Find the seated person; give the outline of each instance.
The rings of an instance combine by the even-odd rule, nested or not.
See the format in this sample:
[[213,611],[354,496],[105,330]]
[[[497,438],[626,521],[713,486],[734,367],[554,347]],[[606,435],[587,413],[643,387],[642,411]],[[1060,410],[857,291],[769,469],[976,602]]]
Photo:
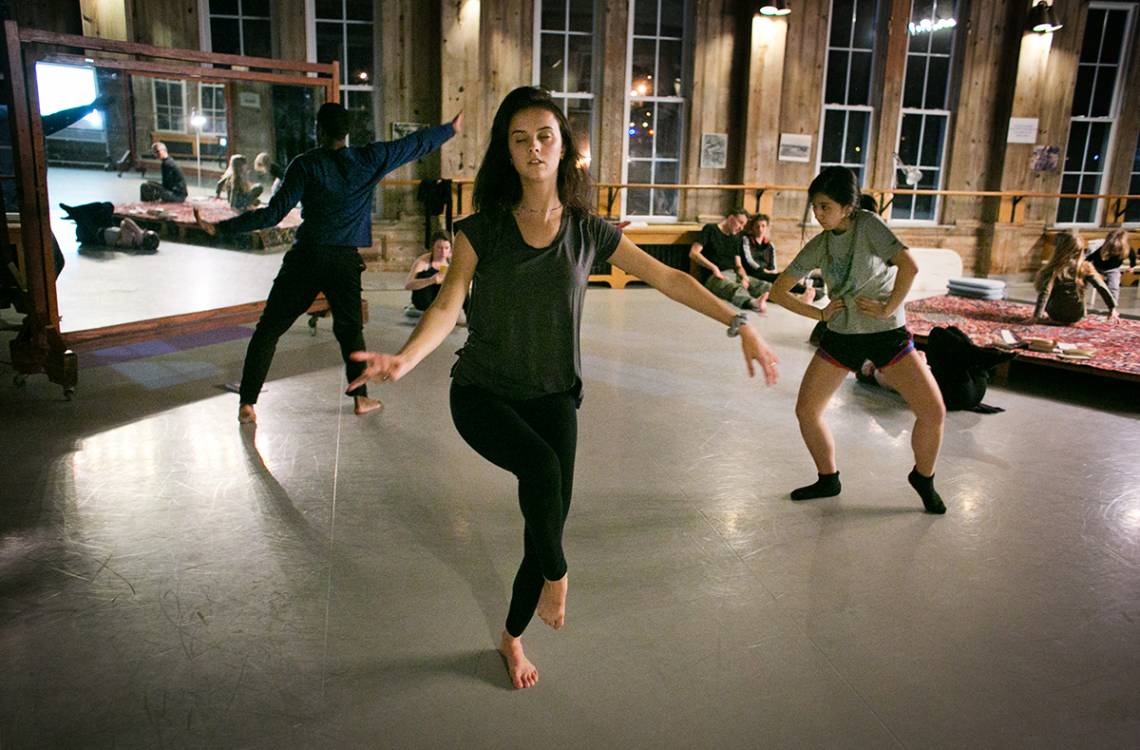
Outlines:
[[743,247],[742,231],[747,221],[747,214],[741,207],[729,213],[721,222],[705,224],[698,239],[692,244],[689,255],[695,264],[710,271],[704,285],[716,296],[742,308],[762,312],[766,312],[766,302],[771,283],[747,276],[742,263]]
[[1035,286],[1039,293],[1032,318],[1033,323],[1043,322],[1042,311],[1046,313],[1052,322],[1067,325],[1078,322],[1086,315],[1084,287],[1085,283],[1091,283],[1105,302],[1109,311],[1106,317],[1111,322],[1119,317],[1116,301],[1091,262],[1085,259],[1087,244],[1083,238],[1070,232],[1064,232],[1056,236],[1054,255],[1038,273],[1035,280]]
[[[743,230],[742,249],[742,257],[744,268],[749,277],[768,283],[774,282],[778,275],[775,250],[769,236],[770,226],[770,219],[768,215],[760,213],[751,217]],[[792,293],[800,295],[807,302],[812,302],[816,297],[815,282],[822,286],[822,277],[809,276],[792,287]]]
[[[452,246],[448,235],[442,232],[436,232],[432,237],[431,249],[415,259],[406,280],[405,289],[412,292],[411,304],[405,307],[405,314],[411,317],[419,317],[434,301],[440,290],[446,270],[451,261]],[[468,305],[464,302],[464,312]]]
[[94,202],[77,206],[71,206],[61,203],[60,207],[66,212],[66,218],[76,222],[76,240],[83,245],[99,245],[111,248],[143,251],[149,253],[155,252],[160,244],[158,234],[152,230],[144,230],[130,218],[116,219],[113,214],[113,205],[108,202]]
[[280,165],[273,161],[267,152],[260,152],[255,158],[253,166],[254,171],[258,178],[263,184],[271,180],[269,191],[269,197],[272,197],[278,190],[284,177],[284,170]]
[[151,146],[155,157],[161,161],[161,183],[150,181],[144,182],[140,187],[140,200],[147,202],[167,202],[180,203],[186,200],[188,193],[185,177],[175,161],[169,154],[167,148],[163,142],[156,142]]
[[256,205],[263,188],[261,184],[253,184],[249,181],[246,171],[246,158],[240,154],[234,154],[230,159],[226,170],[216,184],[215,197],[219,198],[224,190],[226,199],[230,207],[237,211],[243,211]]
[[1100,248],[1089,253],[1086,258],[1103,278],[1111,296],[1118,304],[1123,263],[1127,256],[1131,269],[1136,267],[1136,253],[1130,244],[1127,230],[1118,228],[1108,234]]

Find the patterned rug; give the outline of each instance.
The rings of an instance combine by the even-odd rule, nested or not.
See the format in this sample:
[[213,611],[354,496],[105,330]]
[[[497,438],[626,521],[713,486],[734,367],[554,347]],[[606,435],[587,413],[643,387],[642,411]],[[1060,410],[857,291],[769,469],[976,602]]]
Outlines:
[[206,244],[255,249],[262,249],[291,244],[294,238],[296,229],[301,223],[300,209],[293,208],[276,227],[220,239],[210,238],[198,228],[193,212],[193,208],[198,208],[202,218],[208,222],[216,223],[239,214],[225,200],[209,198],[191,200],[181,203],[134,202],[114,205],[115,216],[122,218],[131,218],[145,228],[155,229],[162,237],[197,244]]
[[1103,315],[1094,313],[1073,325],[1034,325],[1029,322],[1033,311],[1033,305],[1004,301],[977,300],[953,296],[940,296],[911,301],[906,306],[907,326],[916,337],[925,337],[933,327],[954,325],[968,335],[976,345],[990,346],[1001,340],[1000,330],[1007,329],[1020,339],[1047,338],[1095,350],[1095,354],[1088,360],[1071,360],[1055,354],[1017,349],[1018,358],[1070,367],[1087,368],[1133,379],[1140,379],[1140,321],[1125,319],[1110,324]]

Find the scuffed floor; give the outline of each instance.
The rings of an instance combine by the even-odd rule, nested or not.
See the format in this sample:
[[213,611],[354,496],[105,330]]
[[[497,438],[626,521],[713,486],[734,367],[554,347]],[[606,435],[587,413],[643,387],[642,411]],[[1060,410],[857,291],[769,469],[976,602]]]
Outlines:
[[[1006,413],[951,413],[937,482],[950,509],[944,518],[926,515],[907,484],[911,417],[896,396],[848,381],[828,414],[838,443],[845,492],[839,498],[792,504],[786,492],[815,477],[792,412],[811,324],[776,309],[760,324],[782,359],[782,381],[773,389],[745,378],[739,352],[720,328],[644,289],[590,290],[582,336],[586,379],[575,497],[566,539],[571,581],[567,628],[555,634],[535,619],[525,641],[542,679],[531,691],[512,691],[494,646],[523,541],[511,478],[478,458],[456,435],[447,410],[447,376],[462,330],[400,384],[375,389],[387,407],[369,418],[353,417],[327,320],[313,338],[302,321],[282,339],[254,430],[237,427],[237,397],[218,388],[239,376],[244,339],[141,358],[108,357],[106,366],[83,369],[77,399],[69,403],[39,375],[18,391],[0,367],[0,748],[89,747],[466,747],[805,747],[1132,747],[1140,733],[1140,483],[1140,430],[1136,389],[1020,373],[985,399]],[[369,345],[394,351],[409,333],[400,292],[370,292]]]

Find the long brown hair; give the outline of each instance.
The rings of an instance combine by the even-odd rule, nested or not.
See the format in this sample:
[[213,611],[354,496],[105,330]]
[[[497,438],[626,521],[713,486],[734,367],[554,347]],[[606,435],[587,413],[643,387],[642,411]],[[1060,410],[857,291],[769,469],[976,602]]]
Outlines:
[[493,121],[489,145],[475,179],[473,203],[477,211],[511,211],[522,198],[521,180],[511,161],[509,139],[509,130],[512,117],[523,109],[536,108],[550,112],[556,118],[565,152],[558,166],[557,187],[560,200],[571,211],[591,213],[591,176],[581,161],[581,156],[566,116],[548,92],[540,88],[525,86],[514,89],[502,101]]
[[1123,259],[1130,253],[1130,245],[1128,232],[1124,229],[1118,228],[1108,234],[1099,250],[1100,255],[1105,259],[1118,258]]
[[1087,244],[1081,235],[1070,232],[1066,232],[1056,235],[1053,255],[1047,263],[1039,270],[1035,279],[1035,288],[1041,292],[1048,284],[1059,278],[1074,279],[1079,288],[1083,286],[1085,276],[1097,274],[1092,264],[1085,260]]

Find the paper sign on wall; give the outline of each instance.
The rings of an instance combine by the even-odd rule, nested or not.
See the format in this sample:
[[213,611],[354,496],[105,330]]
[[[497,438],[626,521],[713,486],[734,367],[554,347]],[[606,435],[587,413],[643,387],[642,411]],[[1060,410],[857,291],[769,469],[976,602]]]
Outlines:
[[781,133],[777,160],[787,162],[809,162],[812,140],[812,136],[808,134]]
[[1038,122],[1038,118],[1010,118],[1007,136],[1007,143],[1026,144],[1035,144],[1037,139]]

